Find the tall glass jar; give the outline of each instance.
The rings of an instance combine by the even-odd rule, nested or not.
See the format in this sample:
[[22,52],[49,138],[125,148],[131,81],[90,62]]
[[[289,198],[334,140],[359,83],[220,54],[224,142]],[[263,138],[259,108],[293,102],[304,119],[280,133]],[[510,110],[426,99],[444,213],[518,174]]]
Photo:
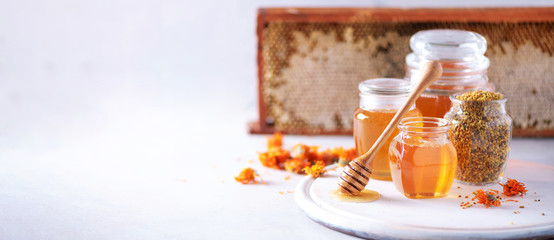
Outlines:
[[398,125],[400,132],[392,141],[389,148],[389,154],[390,164],[393,182],[396,188],[408,198],[434,198],[443,197],[447,195],[453,183],[456,167],[457,156],[454,148],[448,137],[448,132],[451,126],[450,121],[441,118],[423,117],[412,117],[408,118],[403,118]]
[[466,100],[461,100],[455,95],[450,98],[453,104],[452,108],[445,116],[445,118],[452,121],[453,127],[451,133],[451,139],[457,151],[458,161],[456,175],[456,181],[467,184],[474,185],[485,185],[497,183],[501,180],[505,169],[509,152],[512,135],[512,119],[506,112],[505,108],[506,98],[490,101]]
[[454,94],[462,92],[480,89],[494,91],[494,85],[488,82],[487,71],[489,64],[489,59],[483,55],[487,48],[487,43],[484,37],[476,33],[462,30],[435,29],[437,30],[427,30],[418,32],[411,37],[410,42],[410,46],[413,52],[406,56],[406,79],[411,79],[414,85],[417,79],[417,75],[421,65],[428,60],[435,60],[441,63],[443,70],[442,76],[429,87],[425,91],[416,101],[416,106],[421,112],[423,116],[442,118],[449,111],[451,104],[449,97]]
[[[356,148],[359,155],[366,153],[372,146],[392,119],[398,110],[408,98],[410,91],[410,82],[402,79],[381,78],[379,79],[372,79],[361,82],[359,85],[360,106],[353,112],[353,132]],[[398,133],[396,129],[383,147],[379,150],[371,164],[370,168],[372,172],[371,178],[379,180],[391,181],[391,177],[387,154],[388,150],[388,146],[394,135]],[[410,110],[406,113],[407,117],[421,116],[419,112],[413,105]]]

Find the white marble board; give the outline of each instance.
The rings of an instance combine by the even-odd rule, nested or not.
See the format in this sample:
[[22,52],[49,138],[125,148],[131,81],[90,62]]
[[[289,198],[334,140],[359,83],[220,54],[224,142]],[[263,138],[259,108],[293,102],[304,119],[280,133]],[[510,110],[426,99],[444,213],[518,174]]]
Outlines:
[[504,177],[512,178],[524,183],[529,191],[525,196],[505,197],[520,202],[503,201],[502,206],[485,208],[484,205],[478,204],[466,209],[459,206],[461,202],[471,200],[474,191],[480,188],[502,190],[501,185],[492,185],[481,187],[464,185],[455,182],[448,196],[443,198],[431,199],[408,199],[398,192],[391,182],[371,180],[366,188],[379,192],[382,196],[379,200],[369,203],[359,203],[341,202],[329,197],[329,192],[335,189],[338,176],[342,168],[330,171],[325,176],[314,179],[308,176],[301,180],[295,191],[295,199],[300,208],[313,220],[329,228],[362,238],[397,239],[459,239],[482,238],[497,239],[546,238],[554,236],[554,167],[528,162],[509,159]]

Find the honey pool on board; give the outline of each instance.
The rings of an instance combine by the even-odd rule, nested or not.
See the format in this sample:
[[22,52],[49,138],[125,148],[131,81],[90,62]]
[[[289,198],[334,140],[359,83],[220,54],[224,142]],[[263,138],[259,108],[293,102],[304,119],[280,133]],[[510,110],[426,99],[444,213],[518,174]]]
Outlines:
[[390,147],[389,155],[392,175],[394,184],[397,189],[408,198],[430,198],[443,197],[447,195],[453,182],[456,168],[456,151],[450,141],[438,141],[435,139],[431,141],[422,138],[414,137],[401,138],[403,139],[396,138],[392,140]]
[[[396,113],[398,109],[389,109],[367,110],[357,108],[354,113],[353,128],[356,149],[359,155],[362,155],[370,149],[392,119]],[[369,167],[372,171],[371,178],[373,179],[390,181],[392,180],[390,166],[388,158],[388,147],[392,139],[398,134],[399,130],[395,128],[395,129],[381,149],[380,149]],[[416,108],[409,110],[404,117],[413,117],[420,116],[419,112]]]
[[341,201],[348,202],[352,202],[363,203],[372,202],[377,200],[380,198],[380,194],[377,192],[372,190],[364,189],[357,195],[341,194],[339,190],[337,189],[336,189],[329,192],[329,196],[334,199]]

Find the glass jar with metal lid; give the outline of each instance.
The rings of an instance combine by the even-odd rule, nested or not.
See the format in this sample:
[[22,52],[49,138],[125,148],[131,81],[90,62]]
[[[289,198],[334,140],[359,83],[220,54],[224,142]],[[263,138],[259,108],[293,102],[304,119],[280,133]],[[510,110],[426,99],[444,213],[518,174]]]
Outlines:
[[[353,132],[357,151],[360,156],[368,151],[381,134],[398,110],[407,99],[411,89],[410,82],[402,79],[382,78],[377,79],[372,79],[364,81],[359,84],[360,106],[353,112]],[[387,140],[383,148],[379,150],[372,163],[369,167],[372,172],[371,178],[381,180],[391,181],[390,165],[388,159],[388,147],[392,138],[399,132],[396,129]],[[419,111],[413,105],[407,113],[405,117],[415,117],[420,115]]]
[[443,72],[441,77],[429,87],[425,91],[416,101],[416,106],[421,112],[423,116],[442,118],[449,110],[451,106],[451,102],[449,98],[453,94],[480,89],[494,91],[494,85],[488,82],[487,71],[490,63],[488,58],[484,56],[487,48],[487,43],[484,37],[477,33],[468,31],[444,29],[437,29],[433,30],[427,30],[418,32],[411,37],[410,42],[410,47],[413,52],[406,56],[406,79],[417,79],[418,70],[423,63],[430,60],[435,60],[440,62],[443,68]]

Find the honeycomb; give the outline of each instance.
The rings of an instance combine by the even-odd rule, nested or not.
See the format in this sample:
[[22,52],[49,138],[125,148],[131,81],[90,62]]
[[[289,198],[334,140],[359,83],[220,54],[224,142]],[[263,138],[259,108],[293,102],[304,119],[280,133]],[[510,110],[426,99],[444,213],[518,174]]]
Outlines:
[[349,134],[352,129],[352,114],[359,102],[357,84],[362,81],[371,78],[386,77],[403,78],[405,74],[405,56],[410,53],[409,40],[414,33],[421,30],[442,28],[467,30],[479,33],[487,39],[488,47],[486,54],[491,62],[488,73],[489,81],[495,84],[497,90],[508,98],[507,110],[514,120],[514,135],[524,135],[543,136],[554,133],[554,55],[554,34],[552,22],[533,22],[505,23],[475,22],[308,22],[273,21],[265,24],[262,33],[262,52],[261,107],[266,116],[260,122],[276,130],[288,133],[319,134]]

